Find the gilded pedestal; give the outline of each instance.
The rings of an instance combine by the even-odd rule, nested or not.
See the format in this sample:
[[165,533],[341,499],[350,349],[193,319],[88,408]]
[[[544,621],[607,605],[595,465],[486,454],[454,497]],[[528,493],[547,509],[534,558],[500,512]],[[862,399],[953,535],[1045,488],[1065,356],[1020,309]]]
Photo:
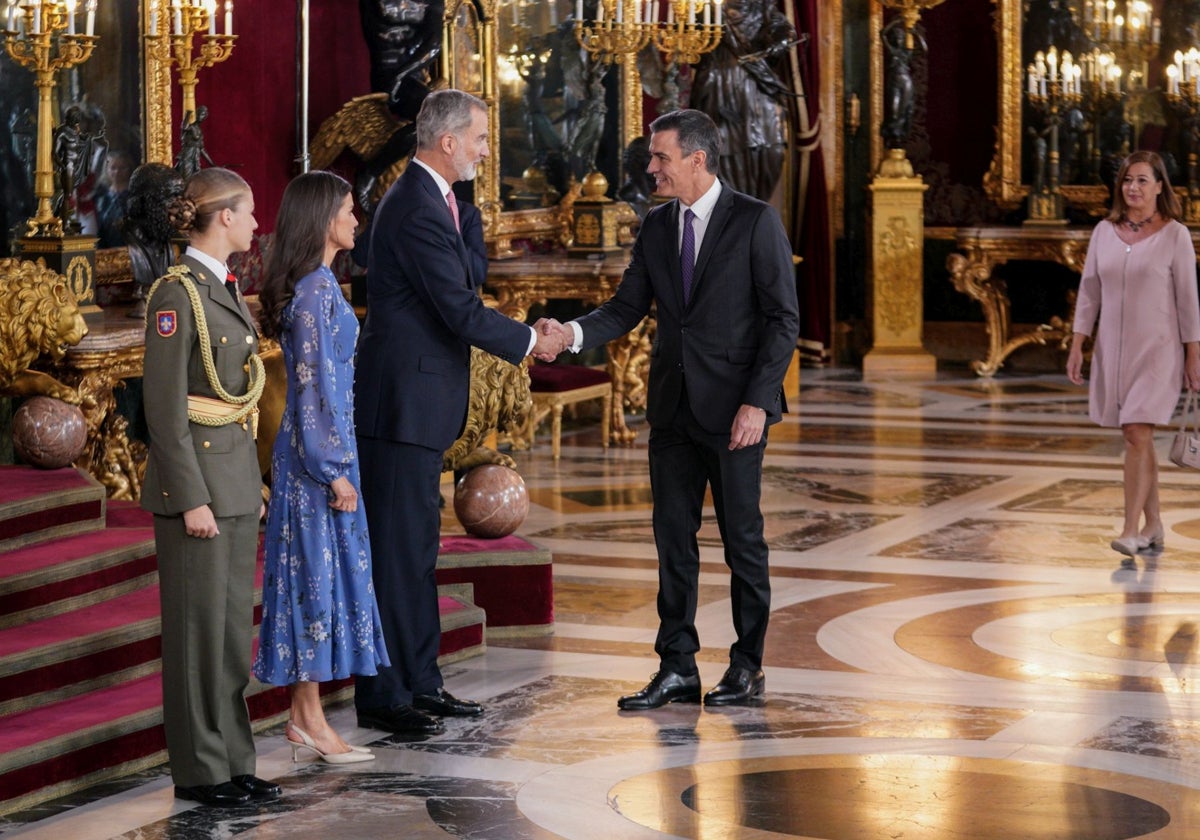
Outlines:
[[877,379],[900,376],[927,376],[936,372],[936,359],[923,348],[923,196],[927,187],[919,177],[914,176],[902,150],[892,150],[870,187],[873,195],[872,268],[871,306],[873,331],[873,348],[863,359],[864,379]]

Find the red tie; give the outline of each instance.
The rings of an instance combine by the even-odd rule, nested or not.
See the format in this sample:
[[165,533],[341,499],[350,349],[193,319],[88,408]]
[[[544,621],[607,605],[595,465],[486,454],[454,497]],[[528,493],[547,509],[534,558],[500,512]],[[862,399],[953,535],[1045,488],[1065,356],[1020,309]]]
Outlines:
[[225,286],[233,299],[236,303],[238,299],[238,288],[236,276],[232,272],[228,272]]
[[461,233],[459,214],[455,197],[452,191],[448,191],[446,196],[447,203],[454,222],[455,228]]

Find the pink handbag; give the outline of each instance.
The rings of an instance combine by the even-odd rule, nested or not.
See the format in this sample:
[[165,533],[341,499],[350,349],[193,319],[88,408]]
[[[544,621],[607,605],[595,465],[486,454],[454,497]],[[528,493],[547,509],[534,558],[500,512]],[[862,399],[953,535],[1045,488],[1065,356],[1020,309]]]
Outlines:
[[[1173,440],[1169,456],[1170,460],[1178,466],[1187,468],[1200,469],[1200,422],[1195,415],[1197,396],[1196,392],[1189,390],[1181,419],[1180,427]],[[1192,427],[1187,426],[1190,418]]]

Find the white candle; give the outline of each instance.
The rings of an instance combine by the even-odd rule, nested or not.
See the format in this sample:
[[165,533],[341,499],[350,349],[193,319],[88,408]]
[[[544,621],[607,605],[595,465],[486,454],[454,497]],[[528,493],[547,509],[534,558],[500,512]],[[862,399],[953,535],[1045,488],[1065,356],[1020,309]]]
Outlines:
[[87,4],[86,31],[87,36],[94,37],[95,15],[98,0],[88,0]]
[[689,24],[695,24],[695,4],[692,0],[688,0],[687,7],[688,5],[688,13],[687,20]]
[[6,31],[15,31],[14,14],[14,4],[11,0],[7,5],[6,26]]
[[75,0],[66,0],[67,18],[67,34],[72,35],[76,34],[75,31]]
[[205,0],[206,11],[208,14],[208,34],[214,37],[217,33],[217,17],[216,0]]
[[616,0],[616,23],[620,24],[623,23],[624,18],[623,14],[624,0]]
[[1027,69],[1028,91],[1027,91],[1029,95],[1036,95],[1037,91],[1036,69],[1032,62]]
[[233,16],[233,5],[232,0],[228,0],[225,4],[225,28],[225,36],[233,36],[233,28],[232,24]]
[[711,25],[711,3],[705,0],[703,12],[703,23],[706,25]]
[[158,0],[152,0],[150,8],[150,26],[149,30],[151,34],[156,35],[158,34]]
[[182,34],[182,14],[179,0],[173,0],[172,9],[173,7],[173,33],[177,35]]
[[515,0],[512,4],[512,23],[514,27],[518,26],[520,23],[520,15],[519,2]]
[[667,9],[667,24],[673,24],[675,20],[674,11],[674,0],[668,0]]
[[597,3],[597,11],[596,22],[603,22],[604,18],[604,4],[603,0]]
[[557,0],[551,0],[549,5],[550,19],[550,25],[552,29],[557,28],[558,21],[557,18]]
[[1156,45],[1160,43],[1161,33],[1161,22],[1159,18],[1153,18],[1152,22],[1151,35],[1152,43]]
[[575,17],[576,21],[583,21],[583,4],[582,0],[576,0],[576,6]]
[[722,24],[723,18],[722,10],[723,0],[714,0],[716,5],[716,25],[719,26]]
[[34,4],[34,14],[33,33],[38,35],[41,31],[41,0],[35,0]]

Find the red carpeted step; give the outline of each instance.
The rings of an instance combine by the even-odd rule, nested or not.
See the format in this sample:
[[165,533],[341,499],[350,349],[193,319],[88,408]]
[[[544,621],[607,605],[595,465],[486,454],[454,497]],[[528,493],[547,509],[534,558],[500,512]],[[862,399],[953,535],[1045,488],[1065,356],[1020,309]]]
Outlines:
[[39,541],[102,528],[104,524],[105,491],[102,485],[78,469],[40,470],[31,466],[0,466],[0,553]]
[[77,693],[92,687],[108,675],[119,676],[131,669],[148,666],[160,658],[160,617],[158,588],[156,584],[94,605],[0,631],[0,708],[11,711],[66,693]]
[[446,535],[441,538],[435,578],[440,585],[470,583],[473,589],[471,601],[485,611],[487,636],[492,639],[553,634],[554,625],[552,557],[550,552],[516,535],[495,539],[485,539],[463,535]]
[[106,528],[153,528],[153,514],[141,508],[139,503],[126,500],[115,500],[109,499],[106,506]]
[[0,628],[13,626],[68,610],[82,607],[154,582],[156,571],[153,532],[145,527],[104,530],[41,542],[7,552],[0,567]]

